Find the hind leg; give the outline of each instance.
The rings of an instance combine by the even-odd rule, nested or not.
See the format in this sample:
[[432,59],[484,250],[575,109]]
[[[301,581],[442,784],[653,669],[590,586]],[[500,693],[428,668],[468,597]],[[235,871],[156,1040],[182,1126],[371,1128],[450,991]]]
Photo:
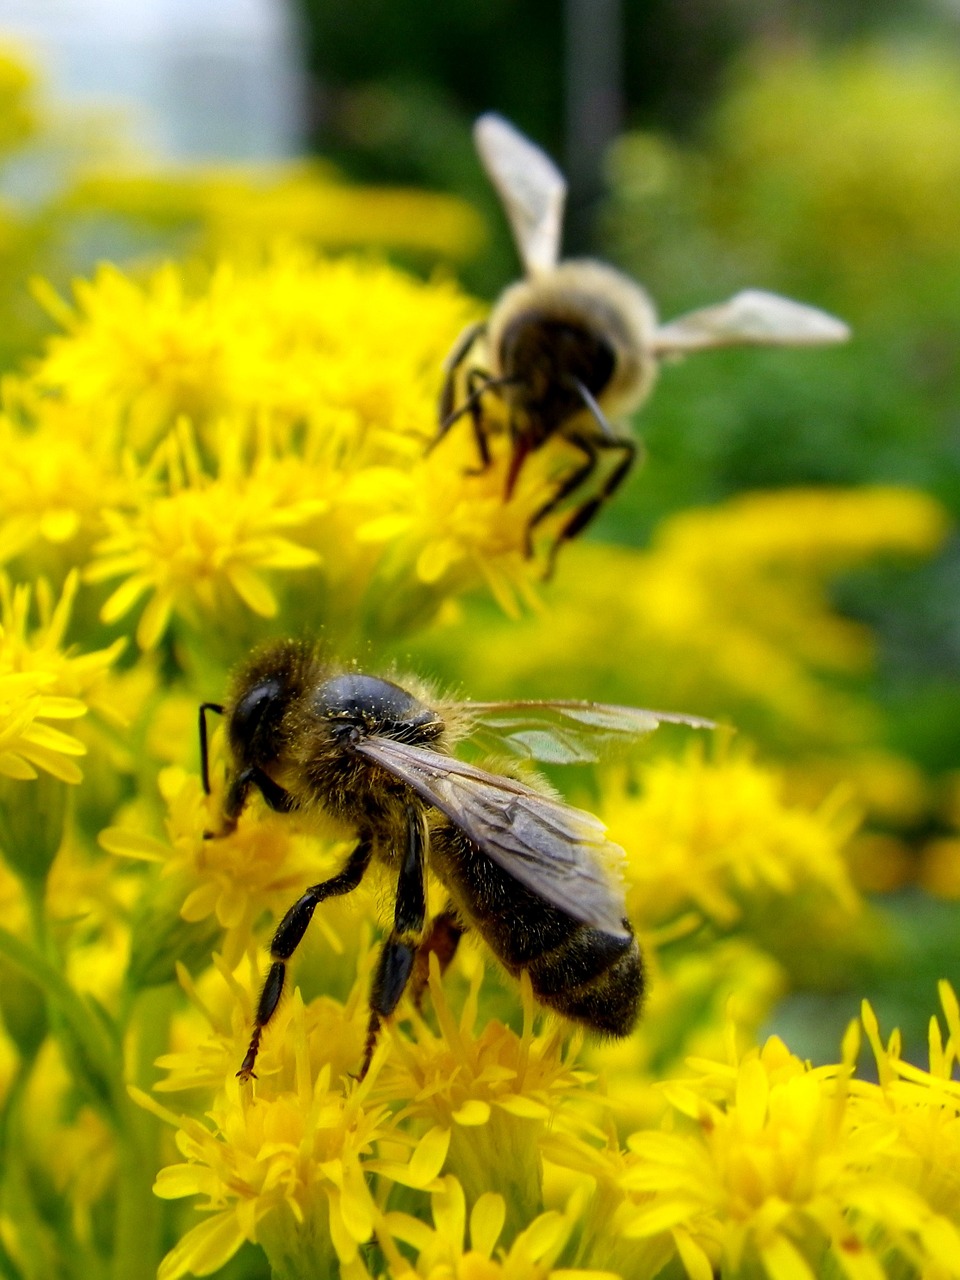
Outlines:
[[421,942],[416,954],[410,987],[411,997],[416,1008],[420,1008],[429,977],[429,959],[431,954],[437,955],[442,975],[453,959],[465,929],[453,910],[452,905],[448,903],[446,908],[432,919],[429,931]]

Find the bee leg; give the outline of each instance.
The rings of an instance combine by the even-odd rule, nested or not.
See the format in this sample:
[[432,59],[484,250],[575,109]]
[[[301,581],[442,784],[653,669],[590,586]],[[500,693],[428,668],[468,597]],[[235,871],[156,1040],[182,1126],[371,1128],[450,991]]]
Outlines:
[[486,371],[474,369],[469,374],[467,380],[468,399],[465,403],[469,409],[474,435],[480,457],[480,468],[472,469],[467,474],[481,474],[489,468],[491,459],[488,437],[481,410],[481,399],[483,391],[495,385],[494,381]]
[[296,802],[291,794],[275,782],[261,769],[254,767],[251,771],[251,781],[260,791],[268,807],[274,811],[284,813],[289,812],[296,807]]
[[201,775],[204,793],[209,796],[211,792],[209,777],[208,742],[206,715],[208,711],[220,715],[224,713],[224,706],[218,703],[204,702],[199,706],[199,735],[200,747]]
[[372,841],[363,838],[356,847],[342,871],[330,879],[310,887],[285,914],[275,932],[270,948],[272,963],[259,998],[251,1041],[237,1075],[243,1082],[255,1076],[253,1071],[263,1030],[277,1009],[284,986],[286,964],[304,936],[316,907],[327,898],[349,893],[358,886],[369,864],[372,852]]
[[445,971],[454,957],[461,938],[466,930],[454,911],[452,904],[448,903],[446,908],[432,919],[429,931],[417,950],[411,982],[411,998],[415,1007],[420,1010],[429,975],[429,956],[434,953],[438,957],[441,976]]
[[599,492],[585,502],[573,512],[559,533],[550,551],[545,579],[551,578],[561,546],[580,534],[595,517],[601,508],[617,491],[631,470],[636,457],[637,447],[634,441],[624,438],[596,437],[593,442],[594,450],[620,450],[623,456],[608,476]]
[[239,817],[245,807],[251,787],[256,786],[261,792],[265,801],[272,810],[279,812],[288,812],[296,807],[296,802],[291,794],[277,784],[262,770],[254,766],[244,770],[236,776],[230,786],[224,806],[220,832],[204,832],[204,839],[222,838],[230,834],[236,829]]
[[426,910],[424,872],[425,839],[422,810],[410,805],[407,810],[407,836],[397,886],[393,929],[382,947],[371,989],[369,1022],[363,1058],[358,1078],[362,1080],[369,1069],[382,1020],[394,1012],[410,978],[424,925]]
[[457,377],[460,369],[476,342],[486,332],[486,326],[482,321],[469,326],[464,330],[445,364],[446,373],[440,396],[438,407],[438,416],[439,424],[438,433],[428,447],[427,452],[431,451],[463,413],[467,411],[463,406],[455,409]]
[[[579,449],[585,456],[584,461],[573,469],[559,485],[549,499],[535,511],[528,521],[525,532],[525,554],[528,559],[534,556],[533,534],[536,527],[566,499],[586,482],[596,468],[599,454],[596,444],[591,437],[570,435],[566,437],[568,443]],[[555,549],[551,553],[548,570],[544,577],[549,577],[552,571],[555,554]]]

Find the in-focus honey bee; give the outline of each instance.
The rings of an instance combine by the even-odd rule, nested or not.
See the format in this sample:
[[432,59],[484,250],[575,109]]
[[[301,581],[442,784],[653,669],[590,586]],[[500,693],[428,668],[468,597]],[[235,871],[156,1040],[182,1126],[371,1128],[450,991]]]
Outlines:
[[[580,701],[446,702],[382,678],[334,667],[312,643],[280,640],[254,652],[235,675],[227,705],[204,703],[200,710],[202,776],[209,795],[205,712],[225,713],[231,761],[220,836],[232,831],[254,788],[272,809],[282,812],[319,810],[356,834],[356,845],[339,874],[306,890],[283,917],[272,938],[270,968],[257,1006],[252,1037],[238,1074],[242,1080],[252,1077],[261,1037],[279,1002],[289,961],[321,901],[356,889],[372,862],[383,863],[396,878],[393,924],[380,952],[372,984],[368,1033],[359,1077],[369,1068],[382,1019],[394,1012],[409,982],[418,1001],[426,984],[431,952],[445,969],[466,929],[475,929],[510,975],[527,972],[538,1001],[566,1017],[612,1037],[628,1035],[639,1016],[644,986],[642,957],[627,918],[617,867],[623,851],[607,839],[600,820],[507,773],[489,772],[450,754],[456,740],[492,734],[501,752],[555,764],[594,760],[604,742],[644,735],[665,721],[710,728],[710,722],[693,717]],[[447,890],[448,904],[431,922],[426,919],[425,871],[427,864]]]
[[636,442],[610,425],[638,407],[651,391],[661,359],[729,345],[802,346],[841,342],[850,336],[846,324],[823,311],[762,290],[744,290],[723,303],[689,313],[660,326],[652,300],[638,284],[609,265],[593,260],[558,261],[566,182],[549,157],[499,115],[486,113],[475,123],[474,136],[479,156],[503,203],[526,275],[502,294],[486,322],[473,325],[462,334],[446,362],[435,445],[462,416],[471,417],[482,467],[490,466],[490,419],[484,412],[484,401],[493,396],[501,402],[511,445],[504,500],[510,499],[526,457],[560,434],[583,458],[557,483],[553,493],[531,516],[526,529],[527,555],[533,555],[533,534],[540,522],[587,483],[604,451],[617,458],[598,491],[575,507],[561,527],[551,551],[550,567],[561,545],[581,532],[626,479],[636,454]]

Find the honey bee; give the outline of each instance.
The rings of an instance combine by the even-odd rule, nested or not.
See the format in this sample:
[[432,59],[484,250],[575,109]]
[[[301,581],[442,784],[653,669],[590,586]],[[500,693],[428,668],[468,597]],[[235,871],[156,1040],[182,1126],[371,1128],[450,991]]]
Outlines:
[[636,442],[610,425],[636,409],[650,395],[661,359],[729,345],[804,346],[841,342],[849,337],[847,325],[824,311],[763,290],[746,290],[717,305],[697,310],[660,326],[652,300],[636,282],[607,264],[591,260],[558,261],[566,182],[549,156],[500,116],[486,113],[475,123],[474,136],[479,156],[503,203],[526,275],[500,295],[487,321],[465,329],[446,362],[435,445],[460,418],[470,415],[483,470],[491,464],[491,420],[484,412],[484,401],[493,396],[501,403],[511,444],[504,499],[511,497],[526,458],[558,434],[582,456],[527,522],[526,554],[531,557],[536,526],[587,483],[605,452],[615,455],[615,462],[598,491],[575,507],[561,527],[550,553],[548,573],[562,544],[579,534],[626,479],[637,453]]
[[[624,855],[595,816],[562,803],[545,787],[506,772],[491,772],[452,756],[452,745],[466,737],[492,737],[499,749],[523,759],[559,763],[595,760],[602,745],[647,734],[665,720],[703,729],[711,723],[694,717],[581,701],[452,702],[435,699],[425,689],[330,665],[314,644],[281,640],[254,652],[235,675],[227,704],[204,703],[200,710],[202,779],[210,794],[205,712],[224,713],[231,761],[219,836],[232,832],[253,791],[259,791],[268,807],[283,813],[319,810],[356,835],[356,844],[339,874],[306,889],[281,920],[272,938],[270,967],[257,1005],[252,1037],[237,1076],[252,1078],[261,1038],[281,998],[288,964],[320,902],[354,890],[374,861],[396,877],[392,928],[382,945],[369,998],[369,1021],[360,1079],[370,1065],[382,1020],[394,1012],[408,983],[417,1002],[425,989],[431,953],[445,970],[465,930],[474,929],[511,976],[528,973],[535,996],[544,1006],[601,1033],[622,1038],[631,1032],[639,1015],[644,987],[643,961],[626,913],[618,866]],[[427,865],[449,894],[444,910],[427,923],[425,882]]]

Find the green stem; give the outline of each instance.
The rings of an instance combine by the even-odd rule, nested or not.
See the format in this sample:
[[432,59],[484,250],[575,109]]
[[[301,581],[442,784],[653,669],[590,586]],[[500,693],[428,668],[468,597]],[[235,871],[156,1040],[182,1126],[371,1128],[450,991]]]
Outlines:
[[59,1033],[65,1042],[63,1046],[66,1065],[77,1082],[86,1092],[90,1092],[111,1123],[115,1123],[127,1103],[119,1046],[109,1032],[102,1019],[71,986],[46,957],[5,929],[0,928],[0,954],[38,986],[63,1024]]
[[[161,1245],[161,1204],[152,1191],[153,1177],[159,1163],[157,1122],[126,1096],[120,1143],[112,1276],[117,1280],[153,1280]],[[153,1083],[155,1058],[167,1048],[174,993],[171,986],[141,993],[136,1024],[138,1035],[129,1065],[130,1078],[147,1091]],[[134,1000],[126,1004],[125,1027],[133,1023]]]

